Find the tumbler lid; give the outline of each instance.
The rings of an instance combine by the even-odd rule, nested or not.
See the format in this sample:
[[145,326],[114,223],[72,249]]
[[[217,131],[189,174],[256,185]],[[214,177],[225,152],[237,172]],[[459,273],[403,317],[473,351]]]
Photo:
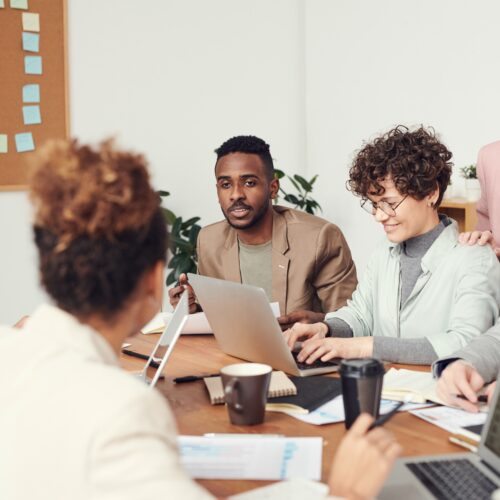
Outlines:
[[358,359],[349,359],[341,361],[340,369],[340,373],[342,376],[355,377],[369,377],[383,375],[385,372],[383,363],[376,359],[372,358],[360,358]]

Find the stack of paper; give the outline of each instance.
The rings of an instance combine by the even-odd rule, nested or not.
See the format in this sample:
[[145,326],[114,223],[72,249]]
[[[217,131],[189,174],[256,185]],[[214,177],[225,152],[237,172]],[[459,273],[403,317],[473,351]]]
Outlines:
[[431,408],[411,411],[412,414],[428,422],[444,429],[450,432],[457,433],[463,432],[465,428],[466,431],[468,427],[482,426],[486,421],[487,417],[487,413],[483,411],[476,413],[471,413],[461,409],[442,406]]

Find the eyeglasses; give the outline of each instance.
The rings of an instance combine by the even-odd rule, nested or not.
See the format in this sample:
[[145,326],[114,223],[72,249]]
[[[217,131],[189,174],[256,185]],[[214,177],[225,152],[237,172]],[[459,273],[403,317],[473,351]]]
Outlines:
[[364,199],[360,201],[361,206],[364,210],[372,215],[375,215],[377,210],[379,209],[387,215],[390,216],[396,216],[396,209],[404,202],[408,195],[406,195],[402,200],[396,203],[390,203],[385,201],[381,201],[377,203],[372,201],[369,199]]

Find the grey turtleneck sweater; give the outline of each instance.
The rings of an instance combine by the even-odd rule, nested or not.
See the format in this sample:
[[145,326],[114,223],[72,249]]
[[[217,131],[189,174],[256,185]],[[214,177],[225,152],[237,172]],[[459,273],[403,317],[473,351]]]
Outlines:
[[[400,255],[400,276],[401,280],[400,309],[405,303],[410,296],[419,277],[422,273],[421,260],[425,254],[447,225],[451,222],[446,217],[441,219],[439,224],[430,231],[422,235],[409,239],[402,244],[402,251]],[[373,340],[373,356],[377,358],[412,364],[431,364],[438,358],[437,354],[428,339],[424,338],[406,339],[390,337],[376,336]],[[348,338],[353,336],[352,330],[346,322],[338,318],[333,318],[327,321],[332,336]]]

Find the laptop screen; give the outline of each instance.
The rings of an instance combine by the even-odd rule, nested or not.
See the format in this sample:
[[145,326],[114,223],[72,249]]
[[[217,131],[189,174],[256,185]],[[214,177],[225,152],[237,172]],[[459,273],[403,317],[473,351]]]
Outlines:
[[500,384],[497,384],[490,406],[488,417],[482,433],[479,449],[479,456],[484,461],[494,470],[500,473],[500,401],[499,394]]
[[[188,306],[189,299],[187,290],[182,295],[171,319],[164,331],[161,335],[139,377],[149,383],[150,387],[154,387],[162,374],[165,366],[180,335],[185,322],[189,313]],[[147,371],[154,357],[160,355],[161,361],[151,381],[147,379]]]
[[500,457],[500,407],[499,400],[497,397],[496,405],[489,410],[493,412],[490,418],[489,424],[486,435],[484,445],[490,450],[498,457]]

